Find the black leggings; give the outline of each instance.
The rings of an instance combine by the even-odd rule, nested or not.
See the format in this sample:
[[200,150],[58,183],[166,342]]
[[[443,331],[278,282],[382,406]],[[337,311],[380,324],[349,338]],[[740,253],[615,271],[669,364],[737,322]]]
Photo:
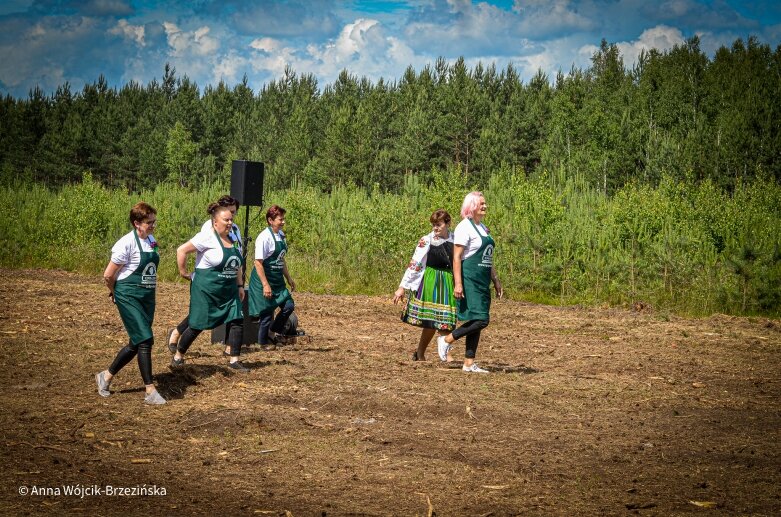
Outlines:
[[471,320],[466,322],[452,332],[453,339],[456,340],[462,337],[466,336],[466,345],[465,358],[472,359],[476,358],[476,352],[480,337],[481,330],[488,326],[489,322],[488,320]]
[[180,336],[180,337],[189,326],[189,315],[188,315],[177,325],[176,329]]
[[112,364],[108,369],[109,373],[113,376],[115,375],[137,355],[140,372],[145,385],[149,385],[153,384],[151,361],[151,352],[153,345],[154,339],[152,338],[135,345],[130,342],[118,352]]
[[[231,349],[230,355],[239,357],[243,339],[243,319],[240,318],[226,323],[226,327],[227,343]],[[190,346],[202,331],[190,328],[188,325],[185,330],[181,332],[181,336],[177,348],[181,354],[185,354]]]

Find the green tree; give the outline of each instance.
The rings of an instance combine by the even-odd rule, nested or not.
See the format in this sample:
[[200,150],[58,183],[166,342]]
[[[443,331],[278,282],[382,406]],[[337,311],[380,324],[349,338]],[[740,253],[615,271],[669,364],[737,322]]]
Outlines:
[[183,187],[190,186],[194,186],[194,179],[191,174],[191,167],[198,150],[198,145],[192,141],[190,133],[181,122],[177,121],[169,132],[166,146],[165,163],[168,174],[168,180],[177,184]]

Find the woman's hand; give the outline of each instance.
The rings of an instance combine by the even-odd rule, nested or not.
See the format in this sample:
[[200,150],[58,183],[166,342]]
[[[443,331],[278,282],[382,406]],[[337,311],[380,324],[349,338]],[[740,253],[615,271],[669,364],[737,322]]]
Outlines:
[[180,276],[188,281],[192,281],[192,274],[187,273],[187,268],[186,263],[188,254],[196,252],[195,246],[189,241],[177,248],[177,266]]
[[394,292],[393,303],[397,304],[399,300],[403,297],[405,291],[404,288],[400,287]]
[[289,289],[291,293],[296,291],[296,284],[294,280],[291,278],[288,283],[289,285]]
[[497,276],[493,278],[494,287],[498,298],[501,299],[503,298],[503,287],[500,281]]
[[271,298],[273,295],[272,288],[271,290],[270,284],[267,283],[263,285],[263,296],[266,298]]
[[454,295],[456,299],[460,299],[464,298],[463,286],[460,284],[456,284],[454,287]]

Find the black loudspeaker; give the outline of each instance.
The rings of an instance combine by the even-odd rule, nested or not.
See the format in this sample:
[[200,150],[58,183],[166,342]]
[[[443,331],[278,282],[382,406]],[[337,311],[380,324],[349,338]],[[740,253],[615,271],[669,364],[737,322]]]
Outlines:
[[264,167],[263,162],[256,162],[241,160],[234,160],[232,163],[231,186],[230,195],[237,200],[243,206],[262,206]]
[[[243,303],[243,311],[244,315],[243,324],[243,336],[242,345],[250,345],[257,343],[259,322],[257,318],[251,318],[249,315],[249,306],[248,308],[249,296],[246,294]],[[226,326],[223,324],[213,329],[211,333],[211,343],[225,343],[227,337],[225,334]]]

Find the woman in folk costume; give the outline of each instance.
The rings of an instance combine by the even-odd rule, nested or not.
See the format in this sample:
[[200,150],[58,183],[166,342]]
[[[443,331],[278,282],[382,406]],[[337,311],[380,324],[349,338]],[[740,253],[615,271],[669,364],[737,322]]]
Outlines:
[[[284,231],[286,209],[273,204],[268,210],[266,216],[267,226],[256,238],[254,267],[250,277],[249,288],[249,312],[252,317],[259,317],[258,343],[262,346],[276,345],[278,335],[282,334],[286,324],[295,307],[291,292],[295,292],[296,284],[288,270],[285,258],[288,249]],[[276,316],[274,316],[276,309],[280,309]]]
[[154,320],[158,262],[157,243],[152,234],[156,224],[156,209],[144,202],[139,202],[130,210],[130,220],[133,230],[118,240],[112,248],[111,258],[103,274],[104,281],[109,290],[109,296],[118,308],[124,326],[129,336],[129,343],[119,351],[109,368],[96,374],[98,393],[106,398],[111,395],[109,388],[114,376],[136,356],[145,388],[145,403],[154,405],[165,404],[165,400],[157,391],[153,383],[151,361],[151,352],[154,340],[151,327]]
[[[167,337],[168,341],[168,346],[171,353],[175,353],[179,339],[184,331],[189,325],[188,317],[186,317],[175,327],[170,330]],[[228,233],[228,235],[233,245],[243,257],[243,246],[241,233],[239,227],[234,223]],[[234,219],[240,206],[239,201],[228,195],[222,195],[216,203],[229,209]],[[213,225],[211,216],[203,224],[201,228],[201,232],[210,232]],[[226,345],[223,355],[229,355],[230,351],[230,347]]]
[[462,220],[456,228],[454,236],[454,293],[458,301],[458,320],[464,323],[450,334],[438,338],[438,353],[441,360],[446,362],[453,342],[465,336],[466,350],[462,371],[473,373],[488,373],[488,370],[481,368],[474,362],[481,332],[489,323],[489,315],[491,300],[490,290],[492,282],[498,298],[503,297],[503,288],[494,266],[493,257],[495,242],[488,230],[482,222],[488,207],[481,192],[470,192],[464,199],[461,210]]
[[[242,301],[244,297],[242,258],[241,254],[230,238],[229,233],[233,226],[233,214],[229,207],[222,206],[218,203],[211,203],[206,211],[211,215],[212,227],[200,232],[190,240],[179,247],[177,251],[177,265],[181,276],[191,281],[188,327],[182,332],[173,356],[171,366],[175,368],[184,364],[184,355],[192,343],[203,330],[209,330],[224,324],[226,328],[227,344],[230,348],[228,366],[237,371],[246,372],[250,370],[239,361],[243,335],[243,320]],[[187,255],[195,253],[195,273],[187,272]]]
[[433,231],[421,238],[393,299],[394,304],[403,298],[406,290],[408,293],[401,319],[407,323],[422,328],[417,350],[412,354],[412,361],[425,360],[425,352],[435,333],[445,336],[452,331],[456,323],[456,300],[454,296],[453,257],[453,235],[450,229],[451,217],[445,210],[439,209],[432,213],[430,220]]

